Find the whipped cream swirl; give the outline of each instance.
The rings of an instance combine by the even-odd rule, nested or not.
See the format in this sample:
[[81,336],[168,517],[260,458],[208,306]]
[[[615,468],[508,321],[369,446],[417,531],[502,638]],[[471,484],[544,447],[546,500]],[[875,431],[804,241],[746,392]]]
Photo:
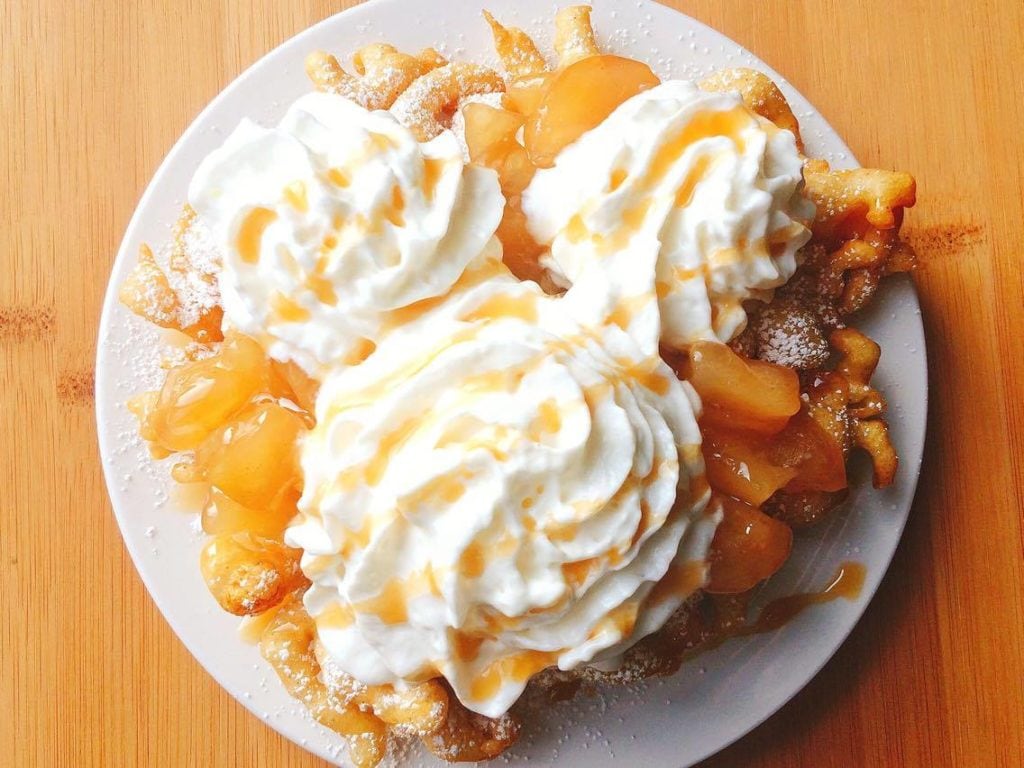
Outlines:
[[493,237],[504,204],[494,172],[464,163],[457,140],[449,131],[422,145],[387,112],[371,112],[339,96],[317,92],[297,99],[276,128],[264,128],[246,120],[200,165],[191,184],[188,198],[223,250],[223,267],[219,277],[227,323],[262,341],[273,358],[295,361],[316,377],[333,366],[364,360],[396,320],[393,313],[423,300],[443,296],[482,252],[499,248]]
[[781,130],[745,107],[737,93],[708,93],[685,81],[669,81],[625,101],[607,119],[560,153],[553,168],[538,171],[522,198],[530,227],[538,241],[551,244],[551,267],[574,283],[568,298],[587,323],[606,319],[627,329],[646,350],[656,349],[659,339],[677,347],[700,340],[728,341],[742,330],[746,322],[743,300],[767,298],[796,271],[798,249],[809,239],[813,205],[802,197],[802,160],[791,131]]
[[303,548],[302,568],[312,582],[305,599],[323,644],[336,664],[361,682],[403,684],[443,675],[464,705],[486,716],[499,716],[518,698],[531,676],[553,664],[564,669],[614,656],[655,629],[705,581],[707,552],[717,520],[704,512],[709,492],[703,473],[695,393],[657,357],[643,353],[632,338],[614,325],[584,329],[567,315],[560,300],[543,295],[533,283],[519,283],[495,261],[491,278],[457,291],[418,320],[393,331],[362,365],[332,370],[324,380],[316,405],[317,424],[302,446],[301,462],[305,481],[299,516],[286,535],[288,544]]

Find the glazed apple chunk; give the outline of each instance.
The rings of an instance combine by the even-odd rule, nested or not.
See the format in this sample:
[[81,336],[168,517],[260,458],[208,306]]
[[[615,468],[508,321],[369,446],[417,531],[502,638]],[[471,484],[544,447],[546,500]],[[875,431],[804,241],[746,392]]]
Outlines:
[[598,54],[581,59],[549,76],[540,87],[542,91],[535,100],[536,106],[525,124],[524,143],[533,163],[539,167],[550,167],[561,150],[573,142],[584,133],[599,124],[621,104],[642,91],[656,86],[660,82],[647,65],[638,61],[609,54]]
[[713,593],[743,593],[775,573],[788,557],[792,539],[791,527],[761,510],[779,494],[838,492],[846,488],[845,455],[839,436],[827,430],[814,415],[813,400],[801,396],[799,376],[789,368],[743,357],[725,344],[698,341],[683,355],[669,353],[678,375],[690,381],[702,399],[704,409],[700,422],[708,480],[723,516],[712,545],[709,591]]
[[201,519],[204,531],[212,537],[201,552],[201,571],[212,595],[225,610],[236,615],[257,615],[279,604],[287,594],[306,583],[298,566],[300,552],[283,544],[283,531],[294,515],[301,490],[301,474],[297,463],[296,443],[312,422],[299,403],[309,403],[314,385],[297,369],[269,360],[255,340],[236,334],[230,335],[208,356],[186,361],[170,369],[161,390],[142,394],[128,405],[140,420],[140,431],[157,457],[181,454],[171,473],[179,483],[199,483],[205,488],[206,498]]
[[710,576],[706,591],[712,594],[736,594],[748,591],[778,571],[789,556],[793,538],[792,530],[788,525],[765,514],[756,507],[726,496],[720,496],[715,499],[723,514],[709,555]]
[[779,489],[835,491],[847,486],[842,446],[811,416],[807,405],[802,401],[798,377],[791,369],[765,362],[745,359],[725,345],[709,342],[694,344],[679,371],[701,395],[704,407],[701,423],[709,478],[713,485],[749,504],[760,505]]

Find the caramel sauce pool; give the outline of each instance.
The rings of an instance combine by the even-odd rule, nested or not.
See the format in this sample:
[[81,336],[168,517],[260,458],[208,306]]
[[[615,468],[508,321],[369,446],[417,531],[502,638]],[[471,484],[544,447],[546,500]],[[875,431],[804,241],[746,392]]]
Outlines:
[[776,599],[766,605],[761,611],[754,623],[738,631],[736,636],[742,636],[772,631],[783,626],[807,608],[811,606],[830,602],[839,598],[850,600],[856,599],[862,591],[866,570],[864,564],[846,561],[840,564],[828,586],[819,592],[800,593]]
[[779,629],[809,607],[830,602],[840,598],[854,601],[861,593],[866,573],[865,565],[847,561],[840,564],[827,585],[820,591],[794,594],[778,598],[765,605],[753,621],[745,621],[746,602],[742,595],[724,595],[719,597],[734,600],[718,609],[717,618],[702,618],[700,609],[691,612],[681,625],[666,628],[641,641],[632,651],[654,656],[653,666],[648,666],[647,677],[672,675],[683,663],[714,649],[733,638],[750,636]]
[[840,598],[854,600],[860,595],[866,574],[865,565],[856,562],[844,561],[837,568],[826,587],[819,591],[787,595],[771,601],[762,608],[753,622],[726,622],[684,656],[684,660],[693,655],[714,649],[729,639],[765,633],[780,629],[809,607],[830,602]]

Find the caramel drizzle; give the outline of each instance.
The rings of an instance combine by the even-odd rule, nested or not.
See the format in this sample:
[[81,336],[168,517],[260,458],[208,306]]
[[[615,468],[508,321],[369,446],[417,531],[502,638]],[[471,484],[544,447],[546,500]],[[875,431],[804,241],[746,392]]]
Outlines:
[[242,261],[248,264],[254,264],[259,261],[263,234],[269,225],[279,217],[273,210],[263,207],[254,207],[246,214],[241,223],[236,238],[236,248]]
[[558,653],[529,650],[500,659],[488,665],[478,677],[471,682],[469,694],[471,699],[478,701],[490,700],[508,683],[522,684],[541,671],[557,661]]

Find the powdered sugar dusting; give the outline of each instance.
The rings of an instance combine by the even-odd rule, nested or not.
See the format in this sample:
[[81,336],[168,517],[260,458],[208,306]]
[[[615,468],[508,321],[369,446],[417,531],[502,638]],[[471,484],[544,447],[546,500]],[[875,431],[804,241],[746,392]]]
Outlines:
[[760,359],[780,365],[801,370],[809,370],[822,367],[830,357],[830,348],[821,326],[812,312],[791,303],[777,305],[773,304],[764,308],[754,323],[757,336],[757,354]]
[[180,302],[178,321],[184,328],[193,325],[214,308],[220,305],[220,295],[217,277],[222,261],[222,256],[205,224],[193,213],[183,217],[171,248],[168,260],[168,278]]
[[474,95],[496,92],[504,90],[504,83],[496,72],[480,65],[461,63],[453,63],[436,69],[414,80],[396,100],[390,110],[400,123],[411,129],[421,141],[434,137],[451,124],[451,119],[459,100]]

